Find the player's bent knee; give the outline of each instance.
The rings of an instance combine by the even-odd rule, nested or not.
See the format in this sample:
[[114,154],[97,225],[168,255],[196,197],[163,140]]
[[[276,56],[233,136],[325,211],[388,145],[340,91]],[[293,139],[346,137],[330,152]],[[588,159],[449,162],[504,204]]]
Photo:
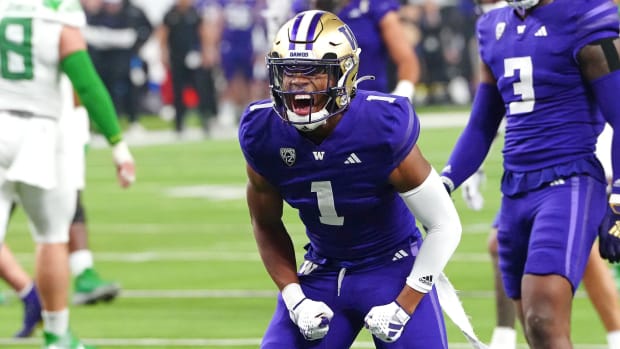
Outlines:
[[551,315],[552,314],[538,311],[529,311],[524,317],[525,329],[525,333],[528,340],[531,344],[538,343],[544,343],[544,341],[552,336],[553,332],[553,320]]

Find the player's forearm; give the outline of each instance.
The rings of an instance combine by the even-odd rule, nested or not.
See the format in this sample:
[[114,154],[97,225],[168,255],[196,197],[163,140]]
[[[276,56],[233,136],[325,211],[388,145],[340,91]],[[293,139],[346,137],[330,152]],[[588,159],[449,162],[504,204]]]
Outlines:
[[281,290],[289,284],[294,283],[299,283],[296,270],[296,262],[292,240],[282,224],[276,227],[264,227],[259,225],[253,221],[254,236],[258,246],[258,250],[266,270],[277,286]]
[[620,90],[620,70],[617,70],[591,82],[593,92],[603,116],[613,129],[613,133],[611,155],[613,175],[612,182],[612,193],[620,195],[620,100],[616,95],[619,88]]
[[105,137],[110,144],[115,144],[121,141],[122,135],[113,103],[109,94],[97,73],[87,52],[83,50],[72,53],[64,58],[61,63],[61,68],[68,76],[81,102],[87,110],[89,117],[95,124]]
[[500,123],[505,113],[505,108],[500,94],[496,86],[484,83],[479,85],[478,91],[473,102],[471,115],[468,123],[458,140],[445,167],[441,173],[442,177],[448,178],[451,182],[449,184],[451,192],[455,189],[474,173],[475,173],[484,160],[496,135]]
[[437,172],[433,169],[421,185],[405,193],[400,194],[407,206],[419,221],[427,229],[427,234],[417,256],[411,272],[407,280],[407,285],[421,293],[426,293],[430,291],[434,281],[444,268],[459,244],[462,232],[462,228],[458,214],[450,197],[445,190]]

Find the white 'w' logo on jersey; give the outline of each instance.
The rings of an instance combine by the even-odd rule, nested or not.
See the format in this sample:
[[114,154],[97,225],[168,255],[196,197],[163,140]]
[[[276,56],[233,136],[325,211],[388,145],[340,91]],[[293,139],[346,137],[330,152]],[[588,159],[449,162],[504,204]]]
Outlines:
[[313,151],[313,153],[315,160],[323,160],[324,156],[324,153],[326,152],[320,151]]

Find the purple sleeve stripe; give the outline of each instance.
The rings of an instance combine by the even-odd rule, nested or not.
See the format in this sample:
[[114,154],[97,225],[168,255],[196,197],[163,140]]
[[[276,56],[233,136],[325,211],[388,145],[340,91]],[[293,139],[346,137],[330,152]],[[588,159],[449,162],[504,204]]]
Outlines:
[[584,22],[589,21],[597,21],[601,14],[605,12],[612,12],[617,13],[617,7],[613,2],[609,1],[598,6],[587,12],[577,20],[577,25],[579,26],[583,25]]
[[420,130],[420,124],[411,104],[407,103],[409,115],[409,121],[408,119],[407,129],[404,136],[403,141],[399,146],[396,154],[400,153],[404,150],[410,150],[417,140]]
[[584,23],[582,27],[582,31],[590,31],[597,28],[605,28],[611,26],[617,27],[619,22],[617,13],[614,12],[606,15],[588,23]]

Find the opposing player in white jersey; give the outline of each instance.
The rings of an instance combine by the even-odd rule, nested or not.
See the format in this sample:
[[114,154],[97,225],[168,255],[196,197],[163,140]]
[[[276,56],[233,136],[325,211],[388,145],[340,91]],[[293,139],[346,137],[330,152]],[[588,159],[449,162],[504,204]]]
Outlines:
[[88,111],[89,116],[113,147],[113,156],[121,186],[128,187],[135,179],[134,161],[127,146],[123,141],[112,101],[92,65],[80,29],[86,22],[78,0],[3,0],[0,4],[0,241],[4,240],[11,202],[17,200],[28,216],[34,240],[38,243],[36,266],[36,280],[42,300],[45,348],[85,348],[69,331],[69,317],[68,306],[69,276],[67,243],[69,226],[76,207],[76,189],[69,179],[65,148],[60,136],[59,120],[61,113],[60,78],[62,71],[68,76],[82,103]]

